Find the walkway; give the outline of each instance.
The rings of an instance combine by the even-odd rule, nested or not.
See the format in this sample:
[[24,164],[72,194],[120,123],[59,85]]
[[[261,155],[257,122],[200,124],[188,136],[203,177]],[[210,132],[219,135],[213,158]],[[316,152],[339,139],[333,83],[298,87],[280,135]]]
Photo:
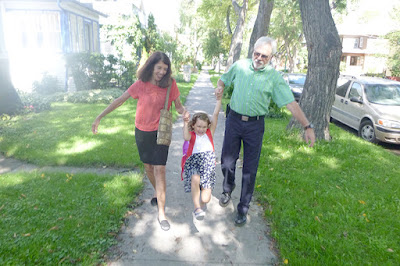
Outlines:
[[[179,118],[174,125],[172,142],[170,148],[167,166],[167,192],[166,213],[172,228],[166,232],[161,230],[157,220],[157,208],[150,205],[150,200],[153,194],[153,190],[147,179],[145,188],[139,199],[143,204],[135,208],[118,236],[119,243],[112,250],[112,255],[108,260],[110,265],[199,265],[273,265],[277,263],[277,258],[270,248],[274,245],[268,237],[269,229],[266,225],[261,208],[253,201],[249,212],[247,224],[242,227],[236,227],[233,222],[236,214],[236,206],[239,200],[241,177],[237,176],[238,186],[232,195],[233,201],[225,208],[220,207],[218,203],[219,196],[222,192],[222,175],[220,165],[217,165],[217,183],[204,220],[199,222],[192,216],[193,205],[190,193],[185,193],[180,175],[180,165],[183,139],[182,132],[183,122]],[[203,70],[188,97],[185,105],[191,114],[197,111],[204,111],[211,115],[215,105],[214,89],[207,72]],[[214,139],[215,147],[218,159],[221,153],[225,119],[223,112],[221,111]],[[237,169],[239,175],[242,169]]]

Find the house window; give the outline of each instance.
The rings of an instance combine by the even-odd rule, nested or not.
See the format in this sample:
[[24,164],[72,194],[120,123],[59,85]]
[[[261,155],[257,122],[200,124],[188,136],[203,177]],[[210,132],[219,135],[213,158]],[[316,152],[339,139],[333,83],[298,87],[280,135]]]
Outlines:
[[357,37],[359,38],[355,38],[354,41],[354,48],[357,49],[363,49],[364,45],[364,37]]
[[341,60],[342,62],[346,62],[347,56],[341,56]]
[[359,40],[361,39],[358,38],[353,39],[355,40],[354,43],[354,47],[352,48],[359,48]]
[[351,56],[350,61],[350,65],[352,66],[356,66],[360,64],[360,57],[358,56]]
[[89,23],[85,23],[84,26],[84,45],[85,51],[90,52],[92,51],[92,31]]
[[5,29],[7,35],[6,37],[8,48],[9,50],[32,49],[44,49],[48,51],[61,51],[61,32],[59,12],[51,11],[27,11],[16,10],[6,12],[6,23],[4,23],[10,27]]

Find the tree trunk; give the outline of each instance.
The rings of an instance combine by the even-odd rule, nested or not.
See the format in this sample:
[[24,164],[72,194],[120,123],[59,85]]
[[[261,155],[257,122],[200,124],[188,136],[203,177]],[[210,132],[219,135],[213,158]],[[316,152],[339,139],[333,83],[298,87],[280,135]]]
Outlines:
[[274,5],[274,0],[260,0],[259,5],[258,13],[257,16],[249,42],[248,54],[248,58],[251,58],[252,56],[254,45],[257,40],[258,39],[263,36],[267,36],[269,31],[269,27],[271,15]]
[[10,79],[9,66],[8,59],[4,58],[0,58],[0,114],[8,114],[10,115],[15,114],[22,105],[20,98],[12,84]]
[[[4,27],[0,26],[0,114],[15,114],[16,112],[22,105],[20,98],[12,84],[10,77],[9,66],[9,62],[7,54],[5,47],[5,43],[4,39],[3,28]],[[0,25],[4,25],[1,13],[2,13],[0,9]]]
[[232,3],[235,9],[235,11],[238,15],[237,23],[236,27],[232,36],[229,55],[227,61],[226,72],[232,64],[239,59],[241,51],[243,40],[243,35],[245,23],[245,19],[247,8],[247,0],[243,0],[243,4],[241,8],[237,3],[236,0],[232,0]]
[[[308,69],[306,81],[302,95],[300,99],[300,105],[310,122],[314,123],[316,138],[330,141],[329,124],[330,113],[334,98],[337,81],[339,74],[339,67],[341,52],[341,42],[334,22],[332,17],[328,0],[300,0],[299,3],[303,25],[303,29],[306,40],[308,53]],[[299,126],[297,122],[292,119],[288,125],[288,129]]]

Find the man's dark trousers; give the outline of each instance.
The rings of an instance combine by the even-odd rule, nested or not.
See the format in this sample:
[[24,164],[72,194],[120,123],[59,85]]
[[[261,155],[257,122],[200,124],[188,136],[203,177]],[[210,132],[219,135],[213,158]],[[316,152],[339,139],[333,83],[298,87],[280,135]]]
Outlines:
[[252,121],[244,121],[239,117],[229,113],[225,126],[225,133],[221,158],[221,167],[224,178],[223,185],[223,192],[231,192],[235,184],[235,174],[236,162],[239,157],[242,140],[243,142],[243,157],[242,180],[242,185],[240,201],[237,207],[238,212],[241,214],[247,214],[254,190],[256,176],[261,152],[264,129],[264,118]]

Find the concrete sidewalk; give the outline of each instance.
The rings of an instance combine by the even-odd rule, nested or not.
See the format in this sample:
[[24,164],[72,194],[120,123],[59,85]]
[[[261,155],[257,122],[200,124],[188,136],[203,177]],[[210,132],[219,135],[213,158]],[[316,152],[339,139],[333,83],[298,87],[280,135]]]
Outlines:
[[[145,188],[139,199],[142,203],[134,209],[118,236],[119,243],[110,250],[107,260],[109,265],[265,265],[273,265],[279,262],[276,255],[272,250],[273,244],[268,236],[269,229],[264,221],[262,209],[253,201],[249,211],[247,224],[242,227],[235,227],[234,220],[240,195],[241,169],[237,169],[237,187],[232,196],[232,200],[226,208],[219,207],[218,201],[222,191],[222,183],[223,179],[219,162],[217,166],[217,183],[204,220],[198,221],[193,216],[193,205],[190,192],[185,194],[180,174],[181,172],[180,165],[182,154],[183,135],[182,131],[183,123],[180,117],[174,125],[173,136],[166,168],[167,185],[166,214],[171,226],[170,231],[163,231],[157,220],[157,208],[150,205],[150,200],[153,194],[153,189],[147,178],[145,178]],[[209,114],[213,112],[215,105],[214,89],[207,72],[203,70],[189,95],[185,105],[191,114],[197,111],[203,111]],[[224,132],[225,116],[221,111],[214,139],[218,163],[220,157]]]

